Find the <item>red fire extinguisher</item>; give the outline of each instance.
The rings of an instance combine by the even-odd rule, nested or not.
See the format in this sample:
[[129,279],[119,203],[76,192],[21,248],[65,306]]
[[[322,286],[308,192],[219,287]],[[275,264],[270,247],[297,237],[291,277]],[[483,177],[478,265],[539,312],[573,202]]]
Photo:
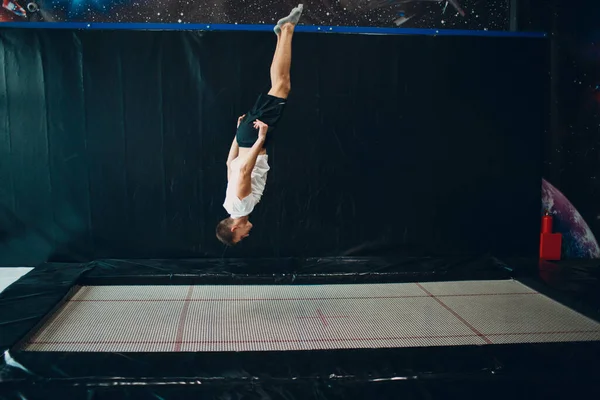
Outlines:
[[553,219],[553,218],[548,210],[546,210],[546,211],[542,218],[542,229],[541,233],[552,233]]
[[542,218],[541,234],[540,241],[540,260],[560,260],[561,256],[562,234],[558,233],[552,233],[553,223],[553,217],[547,209]]

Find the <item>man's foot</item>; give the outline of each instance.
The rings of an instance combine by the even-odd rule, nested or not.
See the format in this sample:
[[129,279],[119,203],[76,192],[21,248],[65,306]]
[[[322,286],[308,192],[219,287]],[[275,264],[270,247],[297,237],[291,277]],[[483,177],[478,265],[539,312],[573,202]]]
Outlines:
[[296,8],[294,8],[288,16],[279,20],[277,24],[274,28],[275,35],[279,35],[281,31],[281,27],[286,24],[289,23],[295,25],[298,23],[303,11],[303,4],[299,4]]

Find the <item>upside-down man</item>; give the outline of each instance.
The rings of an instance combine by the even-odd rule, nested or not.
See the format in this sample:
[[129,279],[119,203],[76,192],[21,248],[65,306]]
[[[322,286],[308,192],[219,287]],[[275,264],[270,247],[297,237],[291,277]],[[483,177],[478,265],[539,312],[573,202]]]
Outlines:
[[270,70],[271,88],[267,95],[261,94],[250,111],[238,119],[237,132],[230,149],[227,161],[227,174],[228,182],[225,200],[223,206],[230,216],[219,223],[216,229],[216,236],[222,242],[228,245],[235,245],[248,236],[253,226],[248,217],[260,201],[266,184],[267,174],[270,169],[266,149],[266,143],[276,126],[283,113],[291,87],[290,75],[293,33],[302,13],[303,7],[301,3],[298,7],[294,8],[289,16],[280,20],[274,29],[277,36],[277,44]]

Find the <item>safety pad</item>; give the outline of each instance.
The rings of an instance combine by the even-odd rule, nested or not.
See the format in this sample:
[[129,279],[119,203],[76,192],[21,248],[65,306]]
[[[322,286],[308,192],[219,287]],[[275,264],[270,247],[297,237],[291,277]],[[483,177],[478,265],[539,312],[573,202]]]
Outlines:
[[95,352],[172,352],[183,351],[206,352],[266,351],[475,345],[533,342],[600,341],[600,324],[514,280],[387,284],[266,286],[83,286],[22,346],[25,351]]

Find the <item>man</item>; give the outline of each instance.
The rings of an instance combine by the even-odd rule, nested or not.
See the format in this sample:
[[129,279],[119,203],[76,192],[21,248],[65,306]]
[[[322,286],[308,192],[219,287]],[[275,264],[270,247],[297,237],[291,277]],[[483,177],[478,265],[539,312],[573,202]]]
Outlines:
[[235,245],[248,236],[253,226],[249,220],[249,216],[261,199],[266,184],[267,174],[270,168],[266,151],[267,134],[271,135],[283,113],[291,87],[290,77],[292,41],[293,33],[303,11],[303,5],[299,4],[287,17],[280,20],[273,30],[277,36],[277,44],[270,70],[271,88],[267,95],[260,94],[252,110],[238,119],[236,136],[232,143],[227,161],[227,170],[228,182],[225,200],[223,205],[230,216],[219,223],[216,229],[216,236],[222,242],[230,246]]

